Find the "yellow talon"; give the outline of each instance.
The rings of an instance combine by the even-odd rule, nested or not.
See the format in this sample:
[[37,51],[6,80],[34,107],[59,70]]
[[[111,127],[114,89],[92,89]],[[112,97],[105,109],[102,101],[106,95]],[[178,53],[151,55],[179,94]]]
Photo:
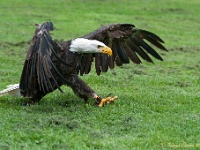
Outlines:
[[98,103],[98,107],[101,107],[105,104],[110,104],[108,103],[115,102],[113,101],[119,97],[115,96],[112,98],[113,97],[109,97],[101,99],[99,105]]

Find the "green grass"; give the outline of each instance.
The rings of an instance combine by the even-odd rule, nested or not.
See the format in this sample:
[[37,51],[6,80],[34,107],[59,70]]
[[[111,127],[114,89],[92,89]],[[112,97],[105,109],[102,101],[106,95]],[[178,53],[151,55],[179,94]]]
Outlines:
[[28,106],[22,106],[23,98],[18,99],[8,96],[0,97],[0,149],[10,150],[17,149],[42,149],[128,149],[199,149],[200,145],[200,62],[200,48],[199,40],[200,34],[199,29],[200,19],[199,0],[192,0],[188,1],[178,0],[133,0],[99,1],[67,0],[48,1],[41,0],[13,1],[0,0],[0,13],[1,17],[0,30],[0,89],[4,89],[9,84],[18,83],[26,54],[28,44],[34,32],[34,28],[33,24],[48,21],[52,21],[57,29],[53,33],[54,39],[65,40],[77,37],[85,34],[97,28],[103,24],[116,23],[133,23],[139,28],[149,30],[159,35],[165,40],[169,53],[158,51],[165,60],[162,62],[155,60],[153,65],[143,61],[142,65],[129,64],[122,67],[118,67],[113,70],[98,77],[93,70],[89,75],[81,77],[98,93],[105,98],[108,94],[119,96],[118,100],[112,105],[108,105],[102,108],[97,108],[93,106],[93,100],[91,100],[89,105],[84,104],[84,101],[75,96],[70,88],[63,86],[64,94],[56,91],[44,97],[38,105]]

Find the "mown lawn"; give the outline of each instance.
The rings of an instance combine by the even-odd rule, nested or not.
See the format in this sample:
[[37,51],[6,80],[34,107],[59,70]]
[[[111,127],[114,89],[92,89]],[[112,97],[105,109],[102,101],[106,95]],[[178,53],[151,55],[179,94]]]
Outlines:
[[21,105],[25,99],[21,98],[19,99],[8,96],[0,97],[0,149],[6,150],[21,149],[27,150],[32,149],[42,150],[47,149],[128,149],[200,149],[200,52],[199,29],[200,19],[199,0],[192,0],[188,1],[178,0],[132,0],[114,0],[94,1],[90,0],[86,1],[82,0],[50,0],[46,1],[42,0],[26,0],[11,1],[1,0],[0,5],[0,14],[1,18],[0,27],[0,89],[4,89],[9,84],[18,83],[29,42],[34,32],[34,24],[46,21],[53,21],[56,29],[51,35],[57,40],[65,40],[77,37],[85,34],[99,27],[104,24],[115,23],[133,23],[139,28],[149,30],[159,35],[165,40],[168,53],[157,50],[165,60],[162,62],[155,60],[153,65],[143,61],[142,65],[131,64],[116,68],[113,71],[97,76],[94,71],[88,75],[82,77],[97,93],[104,97],[110,94],[119,96],[118,100],[112,105],[108,105],[102,108],[97,108],[93,106],[93,100],[87,105],[80,99],[74,95],[70,88],[63,86],[64,94],[56,91],[44,97],[38,105],[26,106]]

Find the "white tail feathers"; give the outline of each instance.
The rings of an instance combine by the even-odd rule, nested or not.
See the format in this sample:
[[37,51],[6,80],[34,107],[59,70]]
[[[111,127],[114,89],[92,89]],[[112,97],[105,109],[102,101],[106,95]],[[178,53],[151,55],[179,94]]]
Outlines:
[[11,84],[13,85],[9,85],[6,87],[8,88],[1,91],[0,92],[0,96],[2,96],[6,94],[8,94],[16,97],[20,97],[21,96],[19,86],[19,84]]

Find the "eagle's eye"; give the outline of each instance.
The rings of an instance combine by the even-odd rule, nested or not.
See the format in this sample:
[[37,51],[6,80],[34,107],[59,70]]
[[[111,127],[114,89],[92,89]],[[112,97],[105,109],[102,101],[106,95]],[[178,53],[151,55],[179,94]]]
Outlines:
[[100,48],[104,46],[98,45],[98,48]]

